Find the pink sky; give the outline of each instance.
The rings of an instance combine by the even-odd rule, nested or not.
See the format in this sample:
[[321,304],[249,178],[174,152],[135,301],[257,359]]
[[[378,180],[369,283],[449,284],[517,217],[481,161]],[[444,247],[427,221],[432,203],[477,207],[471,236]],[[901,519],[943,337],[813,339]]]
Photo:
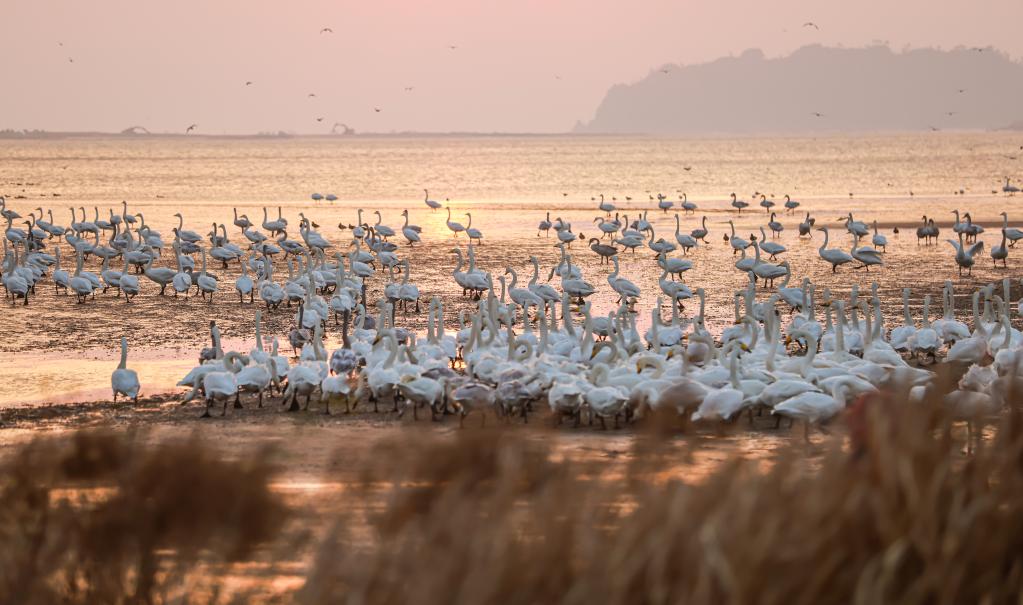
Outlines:
[[[5,0],[0,7],[0,128],[115,131],[138,124],[155,131],[182,131],[193,122],[206,134],[286,130],[298,133],[328,132],[333,122],[345,122],[359,130],[558,132],[570,129],[577,119],[589,120],[609,85],[637,80],[664,63],[698,63],[757,47],[774,57],[809,43],[861,46],[884,40],[892,46],[994,46],[1018,59],[1023,56],[1023,3],[1019,0],[726,0],[691,2],[659,0],[438,0],[428,1],[240,0]],[[807,20],[819,23],[821,31],[801,26]],[[318,34],[321,27],[332,27],[334,34]]]

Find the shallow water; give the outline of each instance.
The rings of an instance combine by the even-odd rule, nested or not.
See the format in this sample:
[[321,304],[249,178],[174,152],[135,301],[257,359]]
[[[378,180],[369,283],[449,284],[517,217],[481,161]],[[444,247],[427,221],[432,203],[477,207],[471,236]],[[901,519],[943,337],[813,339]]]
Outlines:
[[[536,236],[536,225],[547,211],[572,222],[574,232],[597,237],[595,196],[603,192],[630,220],[646,209],[659,238],[673,239],[675,212],[661,213],[647,196],[661,192],[674,199],[682,190],[701,207],[695,216],[680,216],[682,232],[691,231],[706,214],[711,242],[689,253],[695,267],[684,275],[686,284],[707,289],[707,325],[717,332],[732,322],[732,293],[748,282],[722,238],[731,218],[745,237],[768,219],[750,195],[757,189],[781,204],[787,192],[832,232],[832,245],[848,250],[851,240],[836,219],[850,211],[860,220],[876,220],[889,241],[885,268],[868,273],[844,267],[835,274],[816,256],[822,233],[800,241],[795,232],[802,215],[779,215],[786,229],[778,240],[790,249],[778,259],[791,262],[794,286],[804,276],[842,296],[857,282],[864,291],[877,279],[888,323],[901,320],[900,288],[913,287],[912,309],[918,318],[923,294],[937,294],[944,279],[955,281],[961,317],[975,285],[1020,275],[1011,250],[1008,269],[993,269],[986,248],[972,277],[958,278],[951,248],[945,241],[953,209],[969,210],[988,230],[982,238],[989,247],[996,242],[1001,210],[1023,218],[1018,200],[999,194],[1004,175],[1019,174],[1017,134],[934,134],[929,135],[721,140],[565,137],[286,139],[81,139],[7,142],[0,148],[0,193],[25,217],[37,205],[53,211],[57,224],[70,223],[70,207],[86,206],[90,221],[97,206],[103,219],[124,200],[170,243],[175,211],[185,214],[185,227],[205,235],[214,221],[226,223],[232,242],[245,243],[232,221],[233,206],[260,223],[263,208],[280,206],[295,230],[300,211],[320,225],[319,231],[343,252],[350,236],[336,225],[354,223],[360,207],[365,221],[375,222],[374,209],[400,234],[400,210],[409,208],[412,222],[422,226],[424,243],[411,253],[411,278],[425,297],[440,296],[445,302],[447,329],[456,329],[456,313],[473,305],[453,286],[454,246],[466,243],[446,230],[444,212],[431,212],[423,205],[421,188],[430,187],[432,199],[449,200],[455,220],[467,224],[466,211],[485,235],[478,252],[480,264],[497,275],[510,265],[524,282],[530,275],[529,255],[538,255],[544,274],[559,257],[554,238]],[[52,281],[44,279],[28,306],[5,307],[0,339],[1,406],[48,401],[92,400],[109,394],[109,373],[116,365],[116,344],[122,334],[130,338],[130,366],[138,369],[146,394],[165,391],[196,362],[198,350],[208,342],[208,321],[215,318],[233,347],[251,348],[253,307],[239,302],[232,285],[238,268],[211,267],[221,278],[221,289],[212,305],[199,300],[157,296],[158,287],[142,278],[142,294],[129,305],[109,292],[78,306],[72,298],[54,294]],[[653,252],[622,253],[622,273],[643,289],[636,322],[644,331],[659,290]],[[592,298],[594,314],[607,314],[617,299],[605,281],[610,270],[580,241],[570,251],[598,292]],[[918,246],[914,232],[923,214],[935,216],[944,229],[938,246]],[[264,313],[267,333],[284,339],[295,308]],[[752,205],[738,217],[727,201],[732,190]],[[399,325],[425,330],[423,315],[399,316]],[[338,202],[311,202],[313,192],[337,194]],[[383,280],[373,279],[369,300],[379,298]],[[278,261],[274,269],[279,282],[286,268]],[[340,336],[330,325],[331,343]],[[95,259],[85,268],[98,273]]]

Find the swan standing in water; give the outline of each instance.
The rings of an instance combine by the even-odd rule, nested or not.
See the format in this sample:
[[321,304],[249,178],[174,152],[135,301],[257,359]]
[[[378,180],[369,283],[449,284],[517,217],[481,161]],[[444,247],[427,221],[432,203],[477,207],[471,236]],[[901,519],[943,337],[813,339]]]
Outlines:
[[126,337],[122,337],[120,342],[121,350],[120,361],[118,366],[111,375],[111,383],[113,394],[113,398],[115,403],[118,395],[133,400],[134,404],[138,402],[138,394],[140,389],[140,385],[137,373],[133,370],[127,368],[128,345]]
[[478,229],[472,227],[472,217],[471,213],[466,213],[466,215],[469,220],[468,224],[465,228],[465,232],[469,238],[469,242],[471,243],[475,240],[478,245],[482,245],[482,240],[483,236],[482,232]]
[[741,209],[748,207],[749,203],[738,199],[735,193],[731,193],[731,205],[738,210],[738,214],[741,215]]
[[446,224],[449,229],[453,232],[453,235],[457,237],[458,233],[459,233],[465,230],[465,227],[461,224],[457,222],[453,222],[451,219],[451,211],[450,207],[447,207],[447,217]]
[[441,203],[436,201],[429,198],[429,194],[427,189],[424,189],[424,201],[427,206],[433,211],[434,211],[442,207]]

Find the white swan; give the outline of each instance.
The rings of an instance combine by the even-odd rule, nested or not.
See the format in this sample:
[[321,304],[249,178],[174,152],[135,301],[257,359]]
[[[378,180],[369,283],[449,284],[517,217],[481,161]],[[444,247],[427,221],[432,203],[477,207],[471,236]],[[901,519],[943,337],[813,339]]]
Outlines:
[[111,375],[111,384],[115,403],[118,395],[132,400],[137,404],[140,387],[138,376],[135,370],[129,369],[126,367],[128,352],[127,337],[122,337],[120,342],[121,350],[120,362],[118,366]]

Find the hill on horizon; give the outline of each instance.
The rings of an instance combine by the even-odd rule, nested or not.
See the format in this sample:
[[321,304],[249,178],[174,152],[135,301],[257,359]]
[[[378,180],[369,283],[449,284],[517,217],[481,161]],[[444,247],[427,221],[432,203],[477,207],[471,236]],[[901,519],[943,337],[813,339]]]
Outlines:
[[577,123],[574,133],[698,134],[801,133],[848,131],[904,131],[938,129],[999,129],[1023,121],[1023,64],[991,49],[917,49],[895,52],[885,45],[862,48],[837,48],[815,45],[803,47],[785,57],[767,59],[761,50],[748,50],[741,55],[690,66],[670,66],[654,71],[634,84],[612,86],[589,123]]

